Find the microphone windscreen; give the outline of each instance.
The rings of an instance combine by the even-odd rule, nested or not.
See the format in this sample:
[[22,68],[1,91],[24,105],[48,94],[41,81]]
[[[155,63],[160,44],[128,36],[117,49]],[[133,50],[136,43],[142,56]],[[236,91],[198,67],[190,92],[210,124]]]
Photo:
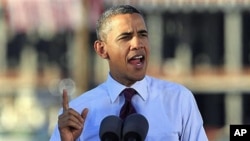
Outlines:
[[135,113],[130,115],[125,119],[123,127],[123,133],[122,133],[124,141],[127,141],[133,139],[137,141],[144,141],[146,137],[148,131],[149,125],[147,120],[143,115]]
[[121,137],[122,120],[119,117],[112,115],[105,117],[102,121],[100,125],[99,136],[101,140],[102,141],[119,141]]

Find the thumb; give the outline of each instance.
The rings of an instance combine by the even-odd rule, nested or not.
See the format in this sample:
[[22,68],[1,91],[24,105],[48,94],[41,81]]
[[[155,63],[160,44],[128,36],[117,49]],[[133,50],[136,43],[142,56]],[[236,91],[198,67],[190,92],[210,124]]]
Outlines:
[[86,108],[82,111],[81,116],[84,120],[85,120],[87,116],[89,110]]

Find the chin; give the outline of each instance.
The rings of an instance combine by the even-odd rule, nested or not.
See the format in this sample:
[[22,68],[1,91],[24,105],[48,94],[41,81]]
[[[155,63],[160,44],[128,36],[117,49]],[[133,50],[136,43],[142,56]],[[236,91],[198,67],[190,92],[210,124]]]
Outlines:
[[142,80],[145,76],[145,74],[140,75],[134,76],[134,80],[137,81],[138,81]]

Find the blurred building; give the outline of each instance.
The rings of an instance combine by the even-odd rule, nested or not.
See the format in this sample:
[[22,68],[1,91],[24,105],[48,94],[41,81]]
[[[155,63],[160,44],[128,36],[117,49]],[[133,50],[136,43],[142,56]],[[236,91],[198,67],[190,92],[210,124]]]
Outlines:
[[250,10],[250,0],[127,0],[122,1],[112,0],[0,0],[0,7],[0,111],[0,140],[18,141],[47,140],[54,126],[57,122],[57,114],[61,104],[60,93],[64,87],[70,92],[72,98],[93,87],[105,80],[108,69],[107,63],[95,55],[92,45],[96,38],[94,28],[95,22],[102,11],[112,5],[123,4],[130,4],[136,6],[144,13],[150,34],[151,50],[151,61],[149,67],[148,74],[164,79],[180,83],[191,89],[194,94],[202,114],[207,131],[210,129],[219,130],[218,140],[228,140],[228,124],[250,124],[250,109],[248,105],[250,98],[250,26]]

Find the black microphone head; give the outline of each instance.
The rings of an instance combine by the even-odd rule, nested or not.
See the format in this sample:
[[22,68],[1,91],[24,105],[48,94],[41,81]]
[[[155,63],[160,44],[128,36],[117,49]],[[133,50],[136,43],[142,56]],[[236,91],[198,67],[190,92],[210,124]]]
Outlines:
[[147,120],[143,115],[135,113],[130,115],[125,119],[123,127],[123,133],[122,133],[124,141],[133,140],[131,139],[138,141],[144,141],[146,137],[148,131],[149,125]]
[[102,141],[119,141],[121,138],[122,122],[122,121],[119,117],[112,115],[105,117],[102,121],[100,125],[99,136],[101,140]]

